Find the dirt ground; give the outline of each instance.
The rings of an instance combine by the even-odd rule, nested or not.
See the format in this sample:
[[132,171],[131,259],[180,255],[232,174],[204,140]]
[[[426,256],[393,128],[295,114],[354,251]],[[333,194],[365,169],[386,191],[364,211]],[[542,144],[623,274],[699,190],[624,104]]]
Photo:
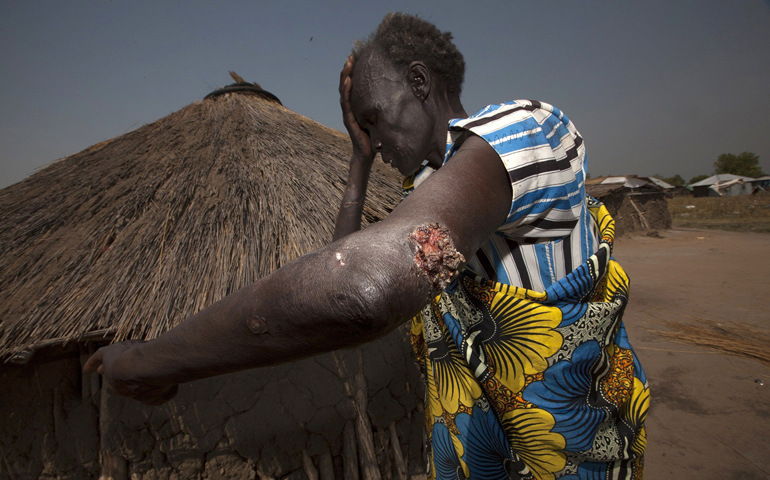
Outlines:
[[643,236],[622,237],[616,241],[614,256],[626,270],[631,280],[631,297],[624,319],[632,343],[644,366],[651,388],[651,405],[647,420],[648,441],[644,477],[651,480],[672,479],[728,480],[737,479],[770,479],[770,365],[691,344],[671,342],[654,331],[667,330],[666,321],[696,325],[700,322],[722,322],[726,325],[739,324],[766,336],[770,329],[770,234],[740,233],[710,230],[675,229],[659,231],[662,238]]

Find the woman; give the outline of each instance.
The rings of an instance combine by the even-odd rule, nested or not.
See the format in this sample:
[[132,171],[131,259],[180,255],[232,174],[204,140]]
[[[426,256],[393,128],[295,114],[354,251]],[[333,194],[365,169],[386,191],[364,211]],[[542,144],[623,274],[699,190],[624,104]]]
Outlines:
[[[349,176],[332,244],[299,259],[204,310],[152,342],[122,342],[99,350],[86,364],[85,371],[100,371],[119,393],[150,404],[161,404],[174,396],[179,383],[238,370],[282,363],[376,339],[412,318],[412,341],[426,377],[426,426],[430,449],[428,468],[431,478],[641,478],[645,437],[643,424],[648,398],[645,378],[627,342],[620,318],[627,299],[627,277],[610,257],[614,224],[602,207],[587,200],[584,193],[585,153],[582,138],[567,117],[549,104],[521,101],[489,106],[469,118],[459,101],[465,62],[447,34],[417,17],[389,13],[369,40],[356,46],[340,74],[342,115],[354,146]],[[405,198],[386,220],[359,232],[369,170],[377,153],[405,176]]]

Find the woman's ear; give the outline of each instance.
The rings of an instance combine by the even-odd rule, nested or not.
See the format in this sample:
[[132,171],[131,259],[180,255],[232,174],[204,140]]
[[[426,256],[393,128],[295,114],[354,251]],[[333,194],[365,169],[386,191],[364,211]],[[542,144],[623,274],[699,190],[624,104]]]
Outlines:
[[422,101],[426,100],[431,93],[432,83],[430,72],[424,63],[420,61],[413,61],[409,67],[409,81],[413,92],[416,97]]

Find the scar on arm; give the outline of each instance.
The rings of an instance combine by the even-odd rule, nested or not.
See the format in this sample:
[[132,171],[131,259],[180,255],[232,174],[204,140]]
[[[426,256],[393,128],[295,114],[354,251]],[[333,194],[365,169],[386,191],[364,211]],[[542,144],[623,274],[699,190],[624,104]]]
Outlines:
[[456,250],[447,228],[437,223],[430,224],[418,227],[410,234],[409,239],[417,248],[414,258],[414,262],[427,277],[435,289],[441,291],[445,289],[458,273],[460,266],[465,260],[464,256]]
[[249,317],[247,321],[247,326],[250,331],[254,334],[263,334],[268,331],[268,327],[266,322],[264,318],[254,315]]

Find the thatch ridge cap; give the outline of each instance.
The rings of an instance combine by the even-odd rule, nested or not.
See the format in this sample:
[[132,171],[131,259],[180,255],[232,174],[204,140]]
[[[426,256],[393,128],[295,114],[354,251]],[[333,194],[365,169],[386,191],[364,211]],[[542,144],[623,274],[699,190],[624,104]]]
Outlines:
[[268,100],[276,102],[281,105],[283,105],[279,98],[272,93],[263,89],[257,82],[251,83],[243,81],[239,81],[215,90],[211,92],[204,97],[204,100],[212,98],[229,93],[236,93],[247,92],[256,94]]

